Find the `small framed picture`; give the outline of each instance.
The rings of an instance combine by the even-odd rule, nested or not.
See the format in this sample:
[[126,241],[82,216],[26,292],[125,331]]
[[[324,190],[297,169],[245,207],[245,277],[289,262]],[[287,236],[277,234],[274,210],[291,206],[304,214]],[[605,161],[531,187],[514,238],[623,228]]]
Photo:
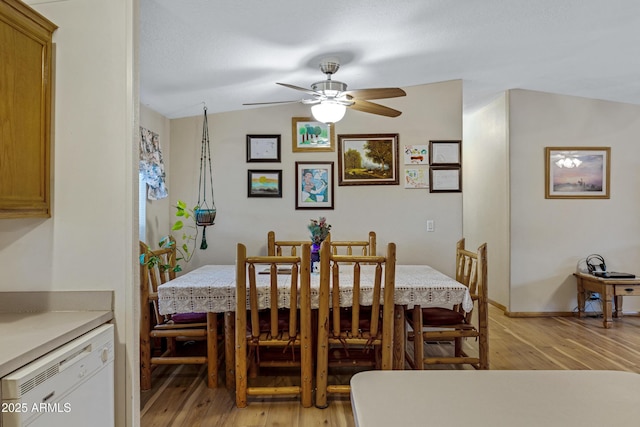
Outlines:
[[247,162],[281,162],[280,152],[281,153],[281,135],[247,135],[246,142]]
[[309,117],[292,117],[292,152],[331,152],[335,151],[335,127],[325,123],[315,121]]
[[353,135],[338,135],[338,186],[359,185],[399,185],[398,159],[399,151],[399,134],[355,134]]
[[334,162],[296,162],[296,177],[295,181],[296,189],[296,209],[334,209],[334,189],[333,174]]
[[461,192],[461,167],[447,166],[445,167],[430,167],[430,193],[439,192]]
[[545,147],[545,198],[550,199],[556,198],[561,199],[610,199],[610,147]]
[[267,197],[282,198],[282,170],[248,170],[248,197]]
[[429,141],[430,145],[429,155],[430,155],[429,161],[430,165],[455,166],[461,166],[461,141],[455,141]]

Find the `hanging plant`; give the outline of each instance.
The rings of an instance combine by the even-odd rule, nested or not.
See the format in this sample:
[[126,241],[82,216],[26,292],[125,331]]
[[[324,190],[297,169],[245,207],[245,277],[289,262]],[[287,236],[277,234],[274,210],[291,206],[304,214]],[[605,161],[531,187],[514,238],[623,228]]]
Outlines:
[[[198,195],[198,204],[194,211],[196,225],[203,227],[202,239],[200,249],[205,250],[208,246],[206,239],[206,227],[214,225],[214,221],[216,216],[216,209],[214,199],[212,170],[210,145],[208,129],[207,108],[205,104],[204,108],[203,129],[201,147],[200,169]],[[210,198],[208,203],[207,197],[210,190]]]

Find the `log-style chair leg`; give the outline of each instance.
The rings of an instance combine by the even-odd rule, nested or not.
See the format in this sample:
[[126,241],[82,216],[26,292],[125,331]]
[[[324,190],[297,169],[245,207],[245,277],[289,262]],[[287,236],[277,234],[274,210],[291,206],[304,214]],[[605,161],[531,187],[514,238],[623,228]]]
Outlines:
[[207,315],[207,360],[208,370],[207,368],[208,376],[208,388],[216,388],[218,383],[218,336],[217,313],[208,312]]
[[412,318],[412,326],[414,337],[414,370],[422,370],[424,362],[424,342],[422,334],[422,311],[421,306],[417,305],[413,307]]

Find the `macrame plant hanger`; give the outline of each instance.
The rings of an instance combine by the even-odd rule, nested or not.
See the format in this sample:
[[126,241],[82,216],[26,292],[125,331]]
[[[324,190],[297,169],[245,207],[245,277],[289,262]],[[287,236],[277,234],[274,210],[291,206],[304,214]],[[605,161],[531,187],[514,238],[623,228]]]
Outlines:
[[[216,216],[216,209],[214,201],[213,186],[210,146],[208,130],[207,109],[206,104],[203,108],[204,112],[203,131],[202,136],[200,166],[199,187],[197,207],[195,211],[196,225],[203,227],[202,238],[200,248],[202,250],[207,249],[208,245],[206,239],[206,227],[214,225],[214,221]],[[210,189],[210,206],[207,196]]]

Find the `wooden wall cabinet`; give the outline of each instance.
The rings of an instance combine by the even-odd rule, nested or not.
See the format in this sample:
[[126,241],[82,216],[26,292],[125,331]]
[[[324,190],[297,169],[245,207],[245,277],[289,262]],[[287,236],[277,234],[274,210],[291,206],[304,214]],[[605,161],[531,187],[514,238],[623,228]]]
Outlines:
[[51,132],[52,78],[52,36],[57,26],[19,0],[0,0],[0,218],[50,217]]

